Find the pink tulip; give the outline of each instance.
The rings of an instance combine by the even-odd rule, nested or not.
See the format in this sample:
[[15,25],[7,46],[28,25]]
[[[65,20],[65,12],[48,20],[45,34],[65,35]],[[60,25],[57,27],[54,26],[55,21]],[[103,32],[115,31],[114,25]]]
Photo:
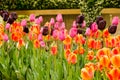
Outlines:
[[44,41],[40,41],[40,45],[41,47],[45,47],[45,42]]
[[91,32],[90,28],[87,28],[85,34],[85,35],[89,36]]
[[33,14],[31,14],[29,18],[29,19],[32,23],[35,19],[35,15]]
[[7,30],[10,28],[10,24],[8,22],[5,27]]
[[27,22],[24,18],[21,22],[21,26],[25,27],[27,24]]
[[40,22],[39,18],[38,18],[36,19],[35,20],[35,24],[38,24],[39,26]]
[[58,29],[59,27],[59,23],[57,21],[54,26],[55,29]]
[[91,29],[94,33],[95,32],[98,30],[98,27],[95,21],[93,24],[92,22]]
[[8,37],[7,34],[4,34],[3,36],[3,40],[7,42],[8,41]]
[[55,38],[58,38],[58,33],[59,35],[58,30],[54,30],[52,35],[54,39]]
[[41,41],[43,40],[42,35],[43,34],[39,34],[38,36],[38,40]]
[[64,30],[65,28],[65,23],[63,21],[60,25],[60,30]]
[[59,40],[63,41],[65,38],[65,34],[64,30],[61,30],[59,33]]
[[76,21],[73,21],[73,23],[72,27],[76,28],[77,26]]
[[71,28],[69,32],[69,34],[72,38],[76,36],[77,34],[77,28]]
[[56,24],[55,23],[55,22],[54,18],[51,18],[50,23],[52,25]]
[[114,18],[113,16],[112,25],[116,25],[117,26],[119,22],[119,17],[115,16]]
[[62,14],[58,14],[56,18],[57,22],[63,22]]
[[82,27],[83,29],[86,25],[86,22],[84,21],[83,20]]
[[40,23],[44,22],[43,21],[43,17],[41,15],[39,18]]

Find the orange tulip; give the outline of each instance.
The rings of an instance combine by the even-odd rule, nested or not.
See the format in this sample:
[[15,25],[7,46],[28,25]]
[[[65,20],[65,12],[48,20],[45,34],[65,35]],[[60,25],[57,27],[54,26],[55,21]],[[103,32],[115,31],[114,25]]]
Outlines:
[[71,48],[71,44],[65,44],[64,46],[64,50],[65,48],[66,50]]
[[51,53],[52,55],[56,55],[57,53],[57,45],[55,45],[51,47]]
[[101,57],[99,61],[100,63],[100,65],[104,66],[102,67],[107,67],[108,69],[110,62],[110,60],[108,56],[106,55],[105,55]]
[[120,69],[116,68],[111,69],[113,70],[109,70],[111,71],[107,73],[107,75],[109,79],[110,80],[120,80]]
[[102,32],[99,30],[97,30],[94,34],[95,39],[96,38],[100,38],[102,36]]
[[113,55],[120,54],[120,51],[118,47],[114,47],[116,48],[113,48],[111,52]]
[[91,48],[95,48],[95,40],[91,38],[91,39],[88,40],[88,47]]
[[22,33],[18,32],[13,32],[11,36],[13,41],[17,41],[21,39],[23,37]]
[[95,43],[95,49],[101,49],[102,48],[102,44],[100,40],[97,40]]
[[120,67],[120,54],[116,54],[118,55],[113,55],[111,58],[111,63],[114,65],[112,66],[119,67]]
[[39,48],[40,46],[40,41],[36,39],[36,41],[35,39],[33,43],[35,48]]
[[23,40],[24,39],[20,39],[19,41],[18,39],[17,46],[18,50],[19,49],[23,46],[25,46],[25,44]]
[[65,45],[70,45],[72,41],[72,39],[68,34],[63,42]]
[[79,50],[79,54],[84,54],[85,51],[83,47],[80,47]]
[[106,38],[110,36],[110,32],[109,34],[108,29],[104,29],[103,33],[103,37]]
[[71,53],[70,49],[66,49],[65,52],[65,57],[67,60],[68,57]]
[[94,58],[94,53],[91,49],[89,52],[88,50],[87,59],[89,60],[93,60]]
[[81,76],[83,80],[92,80],[94,76],[94,68],[90,66],[91,67],[82,68],[81,71]]
[[75,36],[74,39],[76,43],[83,44],[85,43],[85,37],[84,39],[83,35],[79,34]]
[[77,55],[73,53],[69,54],[69,55],[67,59],[68,63],[76,64],[77,62]]

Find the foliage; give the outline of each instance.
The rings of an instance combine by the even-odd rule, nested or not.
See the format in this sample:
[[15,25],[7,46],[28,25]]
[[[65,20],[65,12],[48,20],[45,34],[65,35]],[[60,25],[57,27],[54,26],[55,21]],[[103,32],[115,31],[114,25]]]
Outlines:
[[86,1],[88,0],[84,1],[86,0],[81,0],[80,2],[80,6],[82,13],[87,17],[85,17],[87,22],[87,26],[91,23],[89,22],[93,22],[94,21],[96,16],[100,15],[100,12],[103,8],[103,4],[104,0],[90,0]]

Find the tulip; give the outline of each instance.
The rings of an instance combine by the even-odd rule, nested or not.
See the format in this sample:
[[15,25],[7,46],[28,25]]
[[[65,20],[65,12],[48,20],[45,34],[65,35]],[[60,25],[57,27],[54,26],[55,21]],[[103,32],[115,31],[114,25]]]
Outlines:
[[47,35],[49,34],[49,30],[47,26],[44,26],[43,28],[42,35],[46,36]]
[[43,21],[43,17],[41,16],[38,18],[39,20],[41,24]]
[[109,33],[114,34],[116,32],[117,28],[117,26],[115,25],[111,25],[110,27],[109,25],[108,31]]
[[65,32],[63,30],[59,32],[59,38],[62,42],[65,38]]
[[117,16],[113,17],[112,24],[113,25],[117,26],[119,22],[119,17],[115,17]]
[[24,18],[21,22],[21,26],[23,26],[23,27],[27,25],[27,22]]
[[8,37],[7,34],[4,34],[3,36],[3,40],[7,42],[8,41]]
[[14,20],[13,18],[9,16],[8,21],[7,19],[7,23],[11,24],[15,21]]
[[10,28],[10,24],[8,22],[5,27],[7,30]]
[[3,20],[6,21],[8,20],[9,14],[7,13],[3,13],[2,17],[3,15]]
[[57,53],[57,45],[55,45],[51,47],[51,53],[52,55],[56,55]]
[[73,53],[70,53],[67,59],[68,63],[76,64],[77,62],[77,55]]
[[77,27],[76,21],[73,21],[72,27],[75,28]]
[[96,23],[94,22],[93,24],[92,22],[91,29],[94,33],[95,32],[98,30],[98,27]]
[[120,67],[120,62],[119,64],[120,60],[120,54],[116,54],[118,55],[113,55],[111,58],[111,63],[114,65],[112,66],[119,67]]
[[87,28],[85,34],[86,35],[88,36],[92,33],[91,32],[90,28]]
[[13,20],[16,20],[18,17],[16,12],[12,12],[11,14],[10,12],[10,16],[11,16]]
[[114,68],[110,70],[110,73],[109,71],[107,75],[109,79],[110,80],[120,80],[120,69],[118,68]]
[[56,18],[57,22],[63,22],[62,14],[58,14]]
[[36,15],[32,14],[29,16],[29,19],[32,23],[35,19],[35,16]]
[[103,20],[103,17],[101,16],[97,16],[96,19],[96,23],[99,24],[99,21]]
[[45,42],[44,41],[40,41],[40,45],[41,47],[45,47]]
[[55,23],[55,22],[54,18],[51,18],[50,23],[52,25],[56,24]]
[[76,22],[76,23],[81,24],[83,23],[84,19],[84,15],[79,15],[78,17],[77,15]]
[[71,28],[69,32],[69,34],[73,39],[77,34],[77,28]]
[[58,30],[54,30],[52,35],[54,39],[55,38],[58,38],[59,34]]
[[98,25],[98,29],[103,30],[104,29],[106,25],[106,21],[104,20],[100,20],[102,21],[99,21]]
[[28,33],[29,33],[29,31],[28,27],[24,27],[23,30],[23,32]]

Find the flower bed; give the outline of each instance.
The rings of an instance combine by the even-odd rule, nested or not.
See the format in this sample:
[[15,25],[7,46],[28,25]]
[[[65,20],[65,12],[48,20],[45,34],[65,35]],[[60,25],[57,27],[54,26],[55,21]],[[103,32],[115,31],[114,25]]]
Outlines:
[[6,11],[1,11],[0,13],[3,18],[4,22],[4,24],[0,24],[0,79],[10,80],[27,80],[25,79],[32,80],[82,80],[80,79],[87,80],[119,80],[120,78],[120,68],[119,70],[120,64],[118,63],[120,60],[120,35],[115,36],[111,36],[116,32],[119,21],[119,17],[114,17],[111,24],[108,28],[105,28],[106,24],[106,22],[101,16],[97,17],[95,22],[93,22],[88,26],[90,27],[86,27],[86,23],[83,15],[79,15],[75,21],[73,21],[73,24],[69,32],[65,27],[65,24],[63,20],[61,13],[57,15],[56,20],[53,18],[48,22],[47,22],[43,25],[40,24],[44,21],[42,16],[36,18],[34,14],[30,15],[29,19],[24,19],[20,21],[16,21],[18,15],[14,12],[9,13]]

